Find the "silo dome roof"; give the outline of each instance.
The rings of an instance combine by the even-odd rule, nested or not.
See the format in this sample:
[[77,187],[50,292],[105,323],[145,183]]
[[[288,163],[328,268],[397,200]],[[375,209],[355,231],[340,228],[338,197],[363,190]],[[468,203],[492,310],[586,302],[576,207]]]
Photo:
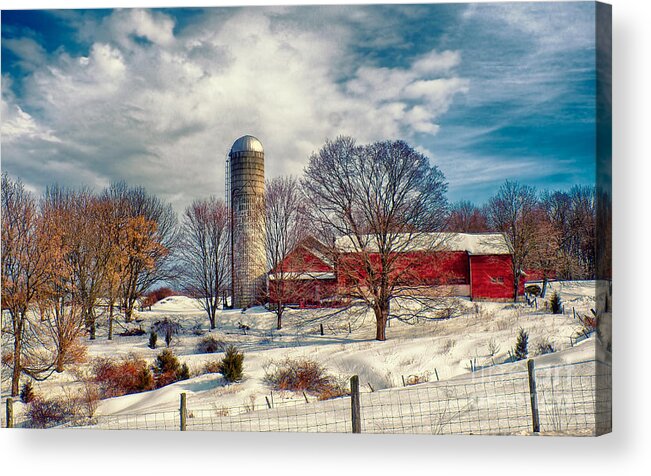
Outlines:
[[261,143],[256,137],[250,135],[246,135],[237,139],[234,143],[231,149],[231,153],[243,152],[247,152],[251,151],[256,152],[265,152]]

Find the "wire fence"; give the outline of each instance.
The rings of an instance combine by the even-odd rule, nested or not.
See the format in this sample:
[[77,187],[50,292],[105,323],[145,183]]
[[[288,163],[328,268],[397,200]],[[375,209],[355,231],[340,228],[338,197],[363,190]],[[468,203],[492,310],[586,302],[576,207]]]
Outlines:
[[425,434],[522,434],[595,435],[611,431],[611,409],[612,374],[610,364],[594,360],[574,363],[533,367],[533,360],[527,368],[524,362],[508,366],[510,371],[503,371],[498,367],[445,381],[425,383],[403,387],[357,393],[358,384],[352,385],[352,395],[324,401],[306,401],[276,402],[266,397],[263,403],[252,401],[248,406],[224,407],[216,403],[209,408],[196,408],[182,396],[180,410],[142,414],[124,414],[95,417],[91,420],[70,422],[64,426],[102,429],[191,430],[251,432],[341,432]]

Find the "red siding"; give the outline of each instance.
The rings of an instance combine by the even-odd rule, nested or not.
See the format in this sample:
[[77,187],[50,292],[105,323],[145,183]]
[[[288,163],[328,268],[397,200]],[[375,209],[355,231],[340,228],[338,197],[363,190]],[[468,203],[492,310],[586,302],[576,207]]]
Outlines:
[[[393,262],[394,276],[400,284],[412,285],[469,284],[469,266],[466,252],[411,252],[402,254]],[[341,257],[337,273],[339,285],[344,287],[360,281],[366,279],[367,274],[364,263],[364,257],[354,252]],[[379,272],[381,269],[380,256],[372,253],[370,260],[374,269]]]
[[[318,305],[324,299],[332,297],[336,294],[336,279],[301,279],[293,280],[287,279],[285,274],[285,279],[279,282],[273,279],[269,279],[269,302],[277,303],[281,297],[284,303],[305,306]],[[291,252],[285,258],[270,274],[282,271],[286,273],[308,273],[312,272],[319,273],[334,273],[334,268],[317,256],[315,252],[304,246],[299,246]]]
[[511,255],[472,255],[470,259],[471,289],[471,297],[474,299],[513,299],[513,277],[511,267]]
[[269,283],[269,301],[272,303],[278,303],[278,286],[284,286],[280,294],[283,298],[284,304],[292,304],[301,306],[311,306],[321,304],[321,301],[335,296],[337,288],[336,279],[323,279],[315,280],[285,280],[281,282],[271,280]]
[[285,272],[334,272],[334,269],[328,264],[318,257],[310,250],[302,246],[299,246],[288,254],[282,262],[272,272],[281,270]]

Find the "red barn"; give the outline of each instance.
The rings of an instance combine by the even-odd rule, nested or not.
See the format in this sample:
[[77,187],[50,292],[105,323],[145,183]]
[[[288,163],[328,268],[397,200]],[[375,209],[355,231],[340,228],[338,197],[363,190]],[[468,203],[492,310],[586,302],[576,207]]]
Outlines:
[[[448,295],[467,297],[474,300],[510,300],[513,296],[513,276],[511,268],[511,252],[503,233],[432,233],[419,235],[415,238],[397,234],[396,239],[393,269],[395,273],[394,278],[399,284],[422,293],[445,291]],[[334,252],[313,238],[306,240],[290,253],[280,265],[269,273],[270,301],[301,305],[322,305],[336,301],[338,295],[346,295],[346,289],[358,285],[363,279],[365,271],[364,261],[368,259],[373,267],[380,266],[378,254],[371,238],[363,247],[355,246],[349,237],[343,237],[336,240]],[[328,258],[336,254],[336,259]]]

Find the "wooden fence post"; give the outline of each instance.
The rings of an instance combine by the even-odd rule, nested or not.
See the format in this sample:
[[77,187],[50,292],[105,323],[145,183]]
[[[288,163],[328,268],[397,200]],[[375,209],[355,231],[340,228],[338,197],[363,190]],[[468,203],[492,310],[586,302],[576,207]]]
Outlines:
[[186,431],[187,427],[187,402],[186,393],[180,393],[180,431]]
[[361,433],[361,410],[360,399],[359,382],[359,378],[356,374],[350,378],[351,392],[351,405],[352,427],[352,433]]
[[6,427],[9,428],[13,428],[14,426],[13,402],[13,398],[7,398],[6,403]]
[[529,359],[527,362],[529,384],[531,407],[533,432],[537,433],[540,432],[540,426],[537,395],[535,375],[535,368],[533,359]]

